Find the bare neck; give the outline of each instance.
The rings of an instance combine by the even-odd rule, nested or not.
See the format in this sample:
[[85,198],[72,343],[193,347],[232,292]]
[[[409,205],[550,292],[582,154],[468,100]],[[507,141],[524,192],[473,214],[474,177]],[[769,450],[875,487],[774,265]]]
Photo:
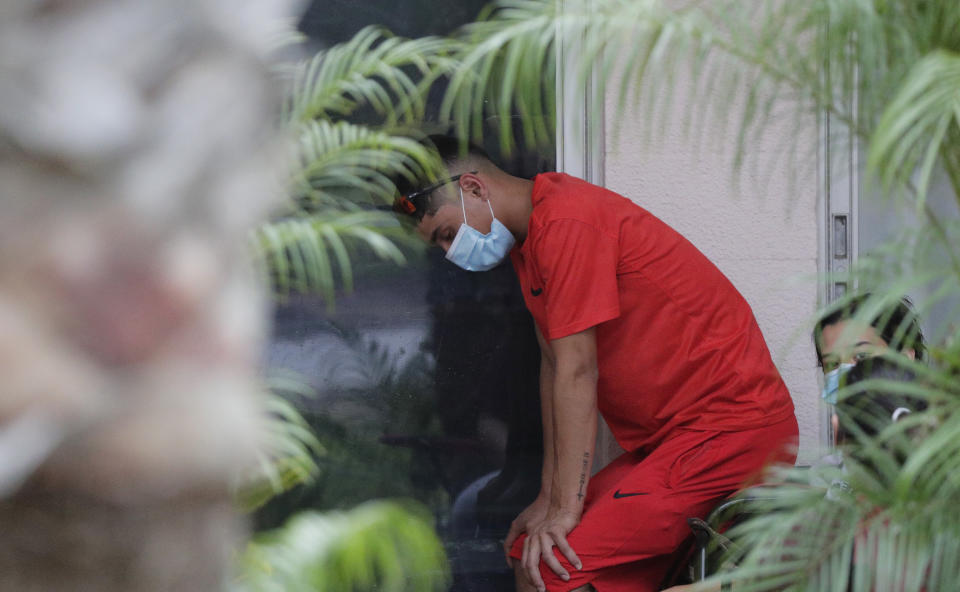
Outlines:
[[497,182],[497,189],[496,193],[500,198],[493,204],[496,216],[511,232],[519,243],[523,242],[527,236],[529,220],[532,213],[532,193],[534,186],[534,181],[508,175],[503,175]]

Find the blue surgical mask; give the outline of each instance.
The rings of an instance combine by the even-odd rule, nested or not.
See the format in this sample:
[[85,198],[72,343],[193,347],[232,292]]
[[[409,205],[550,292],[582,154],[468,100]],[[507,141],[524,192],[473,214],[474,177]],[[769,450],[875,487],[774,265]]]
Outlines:
[[495,218],[490,201],[486,201],[493,217],[489,234],[483,234],[468,225],[466,221],[465,207],[463,200],[462,188],[459,188],[464,218],[464,222],[460,227],[446,254],[446,258],[460,267],[469,271],[485,271],[493,268],[504,260],[514,245],[515,239],[512,233],[499,221]]
[[837,405],[837,391],[839,390],[840,378],[856,365],[852,363],[844,363],[824,375],[824,386],[820,397],[832,405]]

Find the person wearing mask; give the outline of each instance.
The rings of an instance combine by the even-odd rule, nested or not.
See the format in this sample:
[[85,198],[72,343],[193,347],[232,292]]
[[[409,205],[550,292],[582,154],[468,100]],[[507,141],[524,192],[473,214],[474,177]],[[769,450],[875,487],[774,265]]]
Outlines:
[[[768,461],[794,462],[798,430],[791,398],[774,364],[750,307],[726,277],[686,239],[646,210],[621,195],[562,173],[544,173],[530,180],[506,174],[478,147],[467,148],[456,138],[430,138],[450,176],[400,195],[394,209],[413,218],[422,239],[445,250],[447,259],[466,270],[485,271],[510,258],[535,324],[541,349],[540,384],[544,448],[540,494],[514,521],[505,540],[505,551],[516,572],[517,590],[639,592],[656,590],[689,532],[686,517],[704,514],[759,473]],[[625,453],[591,477],[599,412]]]
[[875,299],[869,292],[851,298],[843,307],[832,311],[818,320],[813,331],[813,339],[816,350],[818,362],[824,373],[825,382],[821,397],[828,403],[835,404],[841,376],[852,368],[858,362],[874,356],[879,352],[892,348],[911,359],[925,360],[924,339],[918,318],[908,298],[900,298],[894,305],[881,308],[870,318],[864,318],[863,314]]
[[[914,421],[906,429],[890,430],[891,425],[908,420],[927,410],[927,402],[920,397],[908,394],[905,386],[917,380],[916,375],[903,361],[884,357],[873,356],[862,359],[840,378],[840,396],[835,407],[837,447],[834,453],[822,458],[810,472],[810,485],[824,490],[826,498],[833,499],[842,496],[858,495],[848,482],[847,464],[856,463],[860,471],[868,471],[877,487],[884,487],[906,460],[909,454],[937,425],[935,419],[927,417],[920,421]],[[721,584],[715,580],[674,586],[663,592],[722,592]],[[735,592],[745,585],[735,581],[725,587]],[[751,514],[743,514],[748,521]],[[852,562],[859,558],[855,553]]]

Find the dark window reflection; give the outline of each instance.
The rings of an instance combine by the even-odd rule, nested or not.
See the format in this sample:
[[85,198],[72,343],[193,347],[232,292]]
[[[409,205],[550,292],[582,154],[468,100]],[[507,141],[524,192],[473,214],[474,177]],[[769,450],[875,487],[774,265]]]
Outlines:
[[[538,492],[542,449],[538,394],[539,353],[531,321],[509,262],[487,273],[462,272],[437,249],[401,268],[369,259],[358,261],[355,293],[339,297],[333,315],[319,298],[298,295],[276,305],[274,334],[267,357],[271,371],[291,370],[317,394],[296,401],[327,447],[318,481],[279,497],[257,513],[257,528],[275,527],[297,509],[347,507],[377,497],[412,497],[426,504],[434,513],[452,563],[455,591],[511,590],[513,577],[504,564],[500,543],[512,519]],[[306,13],[300,27],[322,46],[343,41],[368,24],[378,23],[405,37],[448,33],[476,16],[486,1],[462,0],[440,3],[424,0],[315,1]],[[521,153],[506,161],[497,157],[495,140],[485,146],[509,173],[527,177],[553,168],[552,155]]]

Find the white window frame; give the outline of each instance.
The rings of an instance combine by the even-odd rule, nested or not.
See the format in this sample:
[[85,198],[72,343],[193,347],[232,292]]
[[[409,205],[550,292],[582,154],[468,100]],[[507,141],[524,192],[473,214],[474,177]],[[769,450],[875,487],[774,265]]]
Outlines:
[[[587,87],[578,86],[577,72],[567,72],[565,56],[578,54],[583,42],[582,38],[573,39],[560,37],[558,32],[557,44],[557,69],[556,92],[557,100],[556,169],[599,185],[604,185],[605,127],[604,96],[601,82],[595,72],[591,72]],[[557,0],[562,7],[564,0]]]
[[[818,276],[826,280],[819,283],[818,301],[822,307],[857,289],[847,274],[859,256],[859,202],[861,187],[861,158],[859,142],[846,127],[838,126],[835,130],[830,113],[823,113],[820,118],[817,159],[819,175],[818,184]],[[828,449],[833,446],[835,439],[831,408],[824,404],[820,423],[821,444]],[[849,110],[856,117],[856,96]]]

